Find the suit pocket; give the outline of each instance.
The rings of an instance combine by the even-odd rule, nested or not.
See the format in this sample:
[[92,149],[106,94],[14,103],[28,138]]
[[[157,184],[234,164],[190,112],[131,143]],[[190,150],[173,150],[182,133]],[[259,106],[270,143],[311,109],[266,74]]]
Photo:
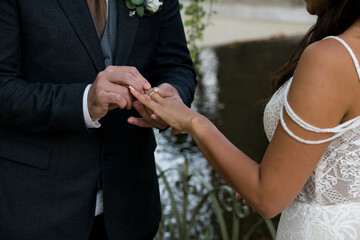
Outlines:
[[49,161],[51,150],[43,147],[38,146],[25,142],[9,138],[4,139],[3,135],[0,139],[0,157],[6,160],[8,160],[23,164],[45,170],[48,168]]

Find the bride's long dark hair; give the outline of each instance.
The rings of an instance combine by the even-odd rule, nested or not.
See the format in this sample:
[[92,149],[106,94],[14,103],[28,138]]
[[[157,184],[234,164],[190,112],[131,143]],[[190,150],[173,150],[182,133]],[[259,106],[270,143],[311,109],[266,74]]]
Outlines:
[[330,0],[329,6],[327,6],[326,10],[318,16],[317,22],[315,24],[306,34],[301,41],[299,45],[288,63],[287,63],[276,72],[273,78],[273,86],[274,92],[287,81],[294,73],[296,67],[299,61],[301,55],[306,47],[313,43],[331,35],[338,35],[342,33],[354,23],[360,16],[360,0]]

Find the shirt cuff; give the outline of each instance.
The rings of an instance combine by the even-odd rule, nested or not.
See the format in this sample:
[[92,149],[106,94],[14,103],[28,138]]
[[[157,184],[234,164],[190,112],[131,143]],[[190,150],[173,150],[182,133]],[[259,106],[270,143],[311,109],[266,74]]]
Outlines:
[[88,99],[88,93],[91,86],[91,84],[89,84],[86,88],[83,95],[83,113],[85,124],[87,128],[98,128],[102,125],[99,123],[99,119],[95,118],[91,118],[89,113],[88,106],[87,97]]
[[95,216],[97,216],[101,214],[102,212],[103,214],[103,192],[101,189],[97,191],[96,201]]

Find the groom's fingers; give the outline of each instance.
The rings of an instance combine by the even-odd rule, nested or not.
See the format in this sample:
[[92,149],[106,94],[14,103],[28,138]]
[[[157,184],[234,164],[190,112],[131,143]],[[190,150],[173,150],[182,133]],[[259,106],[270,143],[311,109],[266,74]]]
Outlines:
[[[128,120],[128,122],[137,126],[144,127],[155,127],[160,129],[164,129],[168,127],[168,124],[161,119],[157,117],[153,118],[153,115],[157,116],[153,113],[153,111],[157,106],[158,104],[150,99],[150,98],[151,97],[146,94],[142,94],[137,91],[131,86],[129,86],[129,88],[134,97],[138,99],[139,102],[135,101],[133,105],[134,107],[143,118],[144,119],[142,119],[131,117]],[[155,93],[151,95],[158,95],[156,94]]]
[[182,131],[175,128],[172,128],[172,135],[177,135],[181,133]]
[[143,118],[147,121],[150,122],[151,120],[151,118],[149,114],[146,110],[143,104],[140,103],[142,102],[136,101],[135,101],[133,105],[134,107],[142,117]]
[[120,108],[122,109],[126,107],[128,103],[125,98],[118,94],[106,92],[105,91],[101,93],[101,98],[103,101],[98,103],[98,107],[103,108],[108,108],[111,106],[109,105],[115,104]]
[[154,122],[149,122],[144,119],[145,118],[140,118],[130,117],[128,119],[128,123],[129,123],[136,126],[146,128],[153,128],[164,129],[168,127],[166,126],[165,128],[164,126],[160,126],[157,124],[152,123]]
[[155,114],[151,109],[147,108],[145,108],[147,111],[152,120],[157,122],[163,126],[166,126],[167,128],[168,124]]
[[[151,88],[151,86],[149,82],[145,79],[135,67],[129,66],[108,66],[105,70],[105,72],[110,73],[111,77],[112,75],[112,80],[117,82],[120,81],[119,83],[128,85],[132,84],[138,91],[142,92],[143,89],[147,90]],[[141,87],[138,86],[141,85]]]
[[139,118],[131,117],[129,118],[128,119],[128,123],[129,123],[136,126],[144,128],[150,128],[154,127],[142,118]]
[[147,128],[148,127],[153,127],[161,129],[165,129],[167,126],[167,124],[162,121],[156,121],[152,119],[149,113],[144,106],[144,105],[139,102],[135,101],[133,105],[135,109],[136,109],[143,119],[142,120],[138,118],[133,118],[129,119],[132,124],[139,126],[143,126],[144,124],[144,123],[143,120],[148,124]]
[[143,106],[145,110],[148,115],[146,115],[150,118],[146,120],[150,122],[156,122],[157,125],[160,126],[160,129],[167,128],[168,126],[168,124],[156,115],[150,108],[144,107],[144,104]]
[[164,121],[154,113],[152,112],[150,115],[153,120],[158,122],[164,125],[166,125],[168,124]]
[[144,84],[137,80],[138,79],[131,74],[126,72],[113,72],[105,71],[99,76],[101,77],[109,83],[110,83],[113,85],[123,86],[131,84],[137,91],[142,92],[144,88]]

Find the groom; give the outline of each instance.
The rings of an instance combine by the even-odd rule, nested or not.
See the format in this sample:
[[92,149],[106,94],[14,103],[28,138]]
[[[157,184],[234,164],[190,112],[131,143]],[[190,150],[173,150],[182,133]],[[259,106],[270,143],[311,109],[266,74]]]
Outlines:
[[186,43],[177,0],[164,0],[162,5],[158,3],[150,8],[155,14],[140,17],[136,11],[130,10],[124,0],[35,0],[0,0],[0,240],[78,240],[99,239],[122,240],[153,239],[161,217],[158,184],[153,153],[156,146],[152,127],[163,129],[167,127],[161,119],[153,120],[149,117],[151,112],[133,99],[127,88],[130,84],[141,92],[157,85],[170,97],[177,93],[188,106],[192,102],[196,81]]

